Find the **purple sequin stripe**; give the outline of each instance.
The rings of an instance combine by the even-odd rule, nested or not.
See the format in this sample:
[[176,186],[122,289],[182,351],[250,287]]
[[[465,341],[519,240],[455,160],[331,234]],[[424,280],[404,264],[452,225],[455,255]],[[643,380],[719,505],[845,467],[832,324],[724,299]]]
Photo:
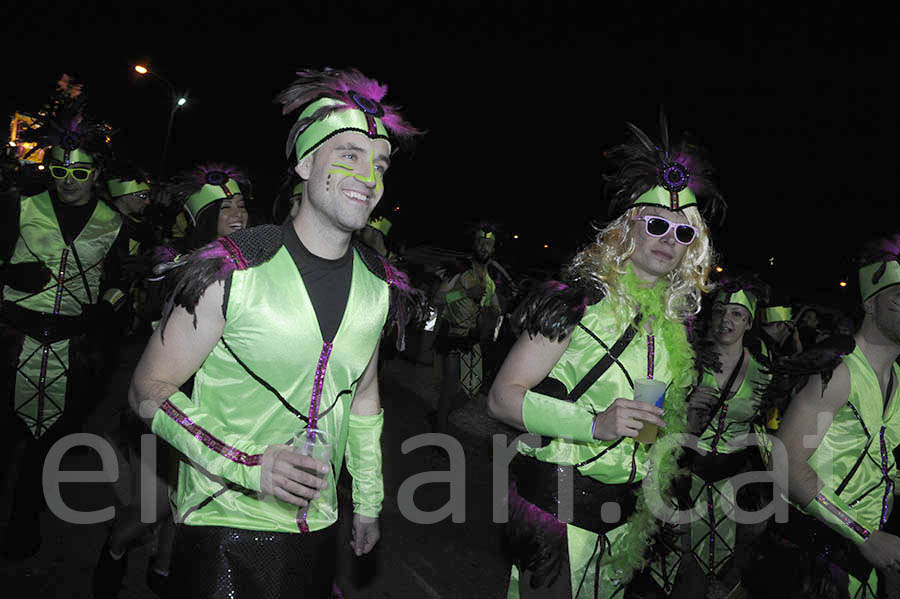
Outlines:
[[889,500],[893,493],[894,484],[888,473],[888,455],[885,438],[885,433],[886,427],[882,425],[880,433],[881,466],[884,480],[886,481],[886,487],[882,502],[882,509],[881,524],[883,527],[886,523],[889,515]]
[[217,240],[229,253],[232,260],[238,270],[244,270],[248,267],[248,263],[237,244],[229,237],[222,237]]
[[[308,417],[308,430],[317,429],[318,419],[318,413],[324,381],[325,374],[333,345],[329,342],[325,342],[323,346],[318,362],[315,374],[310,406]],[[309,436],[310,441],[315,437]]]
[[650,334],[647,340],[647,379],[653,379],[655,364],[655,339],[654,335]]
[[820,493],[814,499],[843,522],[847,526],[863,538],[868,539],[870,532],[860,524],[858,523],[836,506]]
[[200,441],[210,449],[239,464],[247,466],[260,466],[263,454],[247,454],[223,442],[196,424],[183,412],[167,399],[160,407],[164,413],[188,431],[192,436]]

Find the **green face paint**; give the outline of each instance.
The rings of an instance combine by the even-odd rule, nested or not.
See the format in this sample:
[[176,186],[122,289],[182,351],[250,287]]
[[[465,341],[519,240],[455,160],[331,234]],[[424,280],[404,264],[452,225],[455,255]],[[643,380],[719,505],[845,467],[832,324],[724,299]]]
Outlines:
[[340,174],[352,177],[362,182],[367,185],[375,184],[376,195],[379,195],[383,189],[383,174],[375,169],[374,158],[374,151],[369,156],[369,174],[365,176],[357,174],[352,166],[339,162],[332,163],[332,165],[338,169],[329,170],[327,174]]

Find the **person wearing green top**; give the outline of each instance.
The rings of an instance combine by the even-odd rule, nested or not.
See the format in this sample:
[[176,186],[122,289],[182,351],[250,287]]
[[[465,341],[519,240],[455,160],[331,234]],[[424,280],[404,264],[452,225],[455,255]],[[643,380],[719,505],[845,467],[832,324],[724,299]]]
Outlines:
[[[690,432],[698,436],[698,446],[704,454],[690,452],[686,456],[691,471],[690,506],[696,512],[683,538],[681,589],[689,584],[690,596],[704,597],[714,588],[726,595],[739,586],[743,569],[750,558],[749,541],[760,533],[757,527],[738,525],[734,516],[730,482],[732,476],[745,472],[766,470],[757,447],[739,444],[745,436],[763,432],[765,421],[756,390],[769,380],[764,371],[768,361],[763,355],[750,349],[751,328],[767,294],[764,288],[754,285],[749,279],[726,282],[716,295],[704,324],[708,323],[704,341],[711,347],[697,353],[709,352],[719,364],[703,366],[696,388],[688,398],[688,424]],[[744,510],[752,509],[752,499],[748,494],[752,487],[739,490],[737,501]]]
[[[693,352],[687,340],[683,319],[699,312],[701,295],[707,291],[713,253],[706,224],[698,206],[698,195],[706,201],[707,217],[723,202],[711,179],[711,170],[700,148],[684,142],[670,148],[663,120],[663,144],[656,144],[632,124],[633,139],[609,152],[617,171],[607,178],[613,219],[566,269],[567,283],[550,283],[537,290],[517,309],[513,322],[523,331],[497,375],[489,394],[488,407],[491,416],[532,435],[519,442],[512,463],[506,538],[512,565],[508,597],[615,597],[624,592],[666,592],[671,586],[671,572],[652,568],[652,563],[665,564],[665,552],[655,540],[665,509],[675,506],[669,491],[680,451],[651,453],[651,444],[635,441],[646,424],[656,425],[663,438],[684,431],[686,414],[685,396],[693,380]],[[633,402],[633,386],[638,379],[653,379],[666,385],[665,397],[653,403]],[[559,487],[567,480],[574,492],[568,496]]]
[[[798,549],[775,557],[780,559],[771,568],[782,581],[794,581],[805,568],[790,557],[803,556],[806,562],[821,565],[807,576],[823,597],[876,597],[880,590],[897,592],[896,588],[879,589],[879,577],[895,579],[900,570],[900,538],[884,529],[894,504],[897,472],[894,452],[900,443],[900,334],[900,236],[871,245],[862,257],[859,277],[863,314],[861,323],[854,335],[808,351],[796,358],[777,361],[773,370],[777,379],[782,373],[806,375],[783,388],[800,390],[789,399],[778,434],[788,453],[789,489],[784,489],[793,505],[788,523],[779,532]],[[794,588],[786,588],[783,597],[801,596],[805,580],[801,577]]]
[[[335,484],[344,460],[352,477],[353,520],[351,545],[357,556],[370,552],[380,537],[378,521],[383,496],[380,441],[383,419],[377,381],[378,341],[387,322],[402,328],[410,307],[397,304],[413,294],[407,279],[363,245],[352,243],[352,233],[364,226],[384,191],[384,176],[390,163],[391,141],[419,133],[381,100],[388,89],[354,70],[299,71],[297,80],[277,97],[287,113],[302,110],[288,141],[288,154],[296,159],[296,172],[304,180],[302,201],[295,217],[282,225],[265,225],[235,232],[164,266],[175,280],[163,317],[133,376],[130,401],[155,432],[188,458],[180,465],[175,503],[179,526],[169,586],[190,597],[323,597],[331,591],[338,506]],[[331,458],[325,462],[302,454],[290,444],[305,446],[319,439],[323,430],[333,443]],[[196,373],[191,398],[180,392],[178,387]],[[223,186],[227,181],[216,178],[209,184]]]

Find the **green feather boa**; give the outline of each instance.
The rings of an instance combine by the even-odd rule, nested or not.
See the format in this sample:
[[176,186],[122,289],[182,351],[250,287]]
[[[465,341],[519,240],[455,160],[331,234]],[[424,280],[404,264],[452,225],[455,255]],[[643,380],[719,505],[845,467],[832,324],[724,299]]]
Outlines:
[[[665,397],[663,418],[667,425],[665,429],[661,429],[655,450],[663,439],[674,440],[679,438],[670,436],[685,433],[687,412],[686,397],[694,379],[694,351],[688,341],[683,323],[665,318],[665,292],[669,282],[661,277],[654,286],[649,287],[634,275],[630,267],[623,277],[623,284],[631,298],[639,305],[642,315],[642,324],[650,319],[661,333],[662,345],[668,355],[668,368],[675,378]],[[682,451],[678,446],[672,451],[650,451],[651,471],[642,483],[642,492],[638,494],[636,508],[628,522],[630,529],[599,563],[599,567],[609,567],[618,574],[614,577],[624,585],[644,566],[646,550],[652,545],[652,538],[659,529],[660,523],[655,514],[661,509],[657,501],[648,502],[644,490],[649,484],[656,488],[665,508],[675,505],[670,493],[672,481],[682,470],[677,463]]]

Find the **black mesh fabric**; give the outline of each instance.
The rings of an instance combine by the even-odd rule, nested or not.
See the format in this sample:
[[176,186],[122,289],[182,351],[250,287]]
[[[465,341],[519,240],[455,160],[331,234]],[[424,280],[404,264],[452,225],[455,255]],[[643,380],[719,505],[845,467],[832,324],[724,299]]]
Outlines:
[[330,598],[335,568],[336,526],[305,534],[256,531],[220,527],[180,525],[178,530],[169,587],[170,597],[197,599],[277,599],[288,597],[295,599]]
[[265,262],[272,258],[281,246],[282,242],[282,230],[280,226],[274,225],[261,225],[254,227],[237,231],[229,236],[241,250],[250,267],[256,266]]

